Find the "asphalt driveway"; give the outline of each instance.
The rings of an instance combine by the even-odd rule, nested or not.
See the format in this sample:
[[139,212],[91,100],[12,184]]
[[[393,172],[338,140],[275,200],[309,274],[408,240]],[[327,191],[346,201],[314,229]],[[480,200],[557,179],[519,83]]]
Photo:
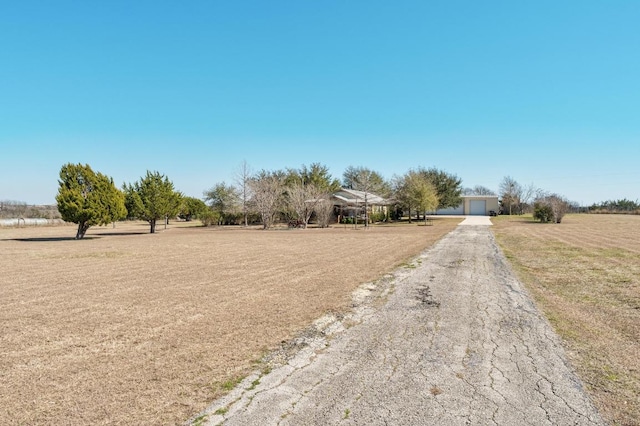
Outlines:
[[[301,351],[284,365],[263,376],[248,377],[238,389],[209,407],[201,419],[211,425],[330,425],[334,424],[383,425],[605,425],[586,395],[581,383],[568,364],[558,338],[536,309],[507,264],[487,225],[473,224],[458,228],[416,259],[410,267],[402,268],[390,279],[365,286],[354,296],[356,308],[351,316],[338,320],[331,318],[317,324],[320,333],[307,339]],[[377,307],[368,293],[385,302]]]

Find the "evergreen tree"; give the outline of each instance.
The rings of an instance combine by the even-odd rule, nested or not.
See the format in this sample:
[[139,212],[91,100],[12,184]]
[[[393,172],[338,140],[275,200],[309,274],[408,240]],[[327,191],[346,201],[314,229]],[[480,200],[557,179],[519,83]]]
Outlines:
[[157,220],[161,219],[166,220],[170,217],[178,214],[180,209],[182,196],[179,192],[175,191],[173,183],[165,176],[157,172],[153,172],[147,171],[146,176],[133,184],[125,185],[124,188],[125,192],[127,209],[129,210],[129,216],[147,221],[150,225],[150,233],[155,233]]
[[459,206],[462,200],[461,196],[462,192],[461,179],[457,177],[457,176],[435,168],[428,169],[418,169],[418,173],[422,174],[436,189],[439,209]]
[[199,218],[202,214],[207,212],[208,209],[206,205],[202,200],[192,197],[183,197],[178,216],[179,215],[183,220],[190,221],[194,218]]
[[127,213],[123,193],[117,189],[111,178],[99,173],[94,172],[89,165],[75,164],[69,163],[61,167],[58,193],[56,199],[59,211],[63,220],[78,224],[76,239],[82,239],[90,226],[107,224],[125,217]]

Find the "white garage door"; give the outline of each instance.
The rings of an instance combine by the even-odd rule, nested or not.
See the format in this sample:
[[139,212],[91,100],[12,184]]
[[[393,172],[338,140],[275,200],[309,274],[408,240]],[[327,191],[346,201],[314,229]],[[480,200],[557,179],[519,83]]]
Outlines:
[[470,203],[470,209],[469,214],[472,215],[486,215],[486,200],[471,200]]

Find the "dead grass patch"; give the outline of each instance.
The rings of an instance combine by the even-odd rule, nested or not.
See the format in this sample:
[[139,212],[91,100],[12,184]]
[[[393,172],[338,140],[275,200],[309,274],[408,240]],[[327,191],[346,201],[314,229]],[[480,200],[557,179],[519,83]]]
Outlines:
[[325,229],[259,231],[254,229],[198,228],[174,225],[151,236],[145,223],[119,224],[115,230],[110,227],[89,229],[87,240],[67,240],[69,228],[40,228],[0,229],[0,424],[178,424],[197,413],[257,367],[254,361],[293,336],[323,314],[348,309],[351,293],[360,283],[374,281],[429,246],[456,226],[459,220],[442,220],[432,227],[404,226],[374,226],[367,230],[341,226]]
[[494,232],[505,253],[545,314],[566,343],[568,355],[601,411],[613,424],[640,425],[640,217],[623,215],[568,215],[560,225],[533,223],[530,218],[517,218],[501,217],[495,221]]
[[436,396],[442,393],[442,390],[438,387],[434,385],[430,389],[430,393],[434,396]]

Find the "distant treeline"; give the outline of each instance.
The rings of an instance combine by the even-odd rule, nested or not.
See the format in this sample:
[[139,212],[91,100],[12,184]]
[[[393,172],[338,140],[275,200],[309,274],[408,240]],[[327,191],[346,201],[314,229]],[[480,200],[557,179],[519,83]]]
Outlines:
[[19,218],[33,218],[58,219],[61,217],[56,205],[29,205],[25,202],[6,200],[0,200],[0,218],[12,219]]
[[610,214],[640,214],[640,205],[637,200],[635,201],[630,200],[626,199],[622,199],[618,200],[611,200],[599,203],[595,203],[589,207],[589,213]]

